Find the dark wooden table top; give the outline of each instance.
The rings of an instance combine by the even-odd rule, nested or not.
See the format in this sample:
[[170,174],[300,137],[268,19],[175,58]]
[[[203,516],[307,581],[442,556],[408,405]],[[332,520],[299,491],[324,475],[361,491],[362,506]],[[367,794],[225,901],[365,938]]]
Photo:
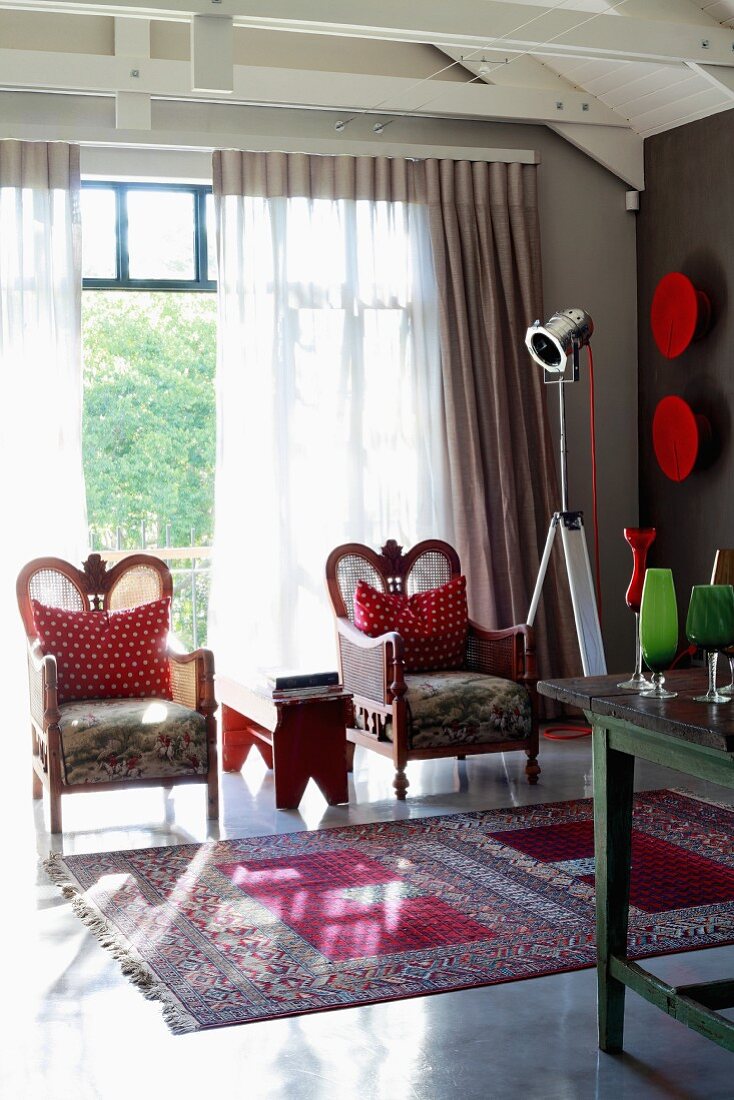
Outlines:
[[707,684],[706,672],[702,669],[688,669],[666,673],[665,686],[678,694],[673,700],[647,698],[617,687],[624,674],[539,681],[538,686],[539,693],[597,716],[621,719],[641,728],[664,734],[694,744],[730,753],[734,752],[734,701],[726,704],[707,704],[693,701],[692,696],[705,693]]

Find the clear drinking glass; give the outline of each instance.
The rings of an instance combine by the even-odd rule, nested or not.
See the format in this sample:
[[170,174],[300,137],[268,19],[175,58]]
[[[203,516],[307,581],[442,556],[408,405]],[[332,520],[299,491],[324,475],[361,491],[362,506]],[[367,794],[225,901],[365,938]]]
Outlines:
[[676,597],[671,569],[657,569],[646,570],[643,587],[640,610],[640,643],[645,662],[653,673],[650,687],[640,692],[642,696],[662,699],[675,697],[677,693],[665,689],[663,673],[675,656],[678,643],[678,621]]
[[624,531],[624,537],[632,549],[633,559],[633,573],[626,594],[626,604],[635,614],[635,667],[632,677],[618,684],[617,687],[637,692],[650,686],[650,682],[642,673],[642,657],[640,641],[640,625],[639,616],[648,549],[656,537],[656,529],[627,527]]
[[727,703],[732,701],[732,697],[719,691],[716,686],[716,667],[718,652],[734,643],[734,588],[730,585],[699,585],[692,588],[691,596],[686,623],[686,634],[690,642],[703,648],[708,668],[708,688],[706,694],[694,697],[695,701],[710,703]]

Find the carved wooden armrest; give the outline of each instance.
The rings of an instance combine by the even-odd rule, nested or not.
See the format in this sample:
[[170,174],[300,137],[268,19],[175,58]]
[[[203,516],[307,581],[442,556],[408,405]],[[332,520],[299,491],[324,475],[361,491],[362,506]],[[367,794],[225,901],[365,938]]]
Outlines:
[[217,708],[214,693],[214,657],[212,651],[201,648],[189,653],[179,653],[168,650],[168,657],[171,680],[172,697],[175,702],[208,715],[213,714]]
[[375,638],[366,635],[345,618],[337,618],[337,640],[339,648],[340,665],[344,687],[356,696],[370,700],[380,706],[389,707],[394,696],[401,696],[406,690],[404,678],[403,639],[397,632],[388,632]]
[[27,661],[28,669],[31,716],[39,728],[44,731],[58,720],[59,714],[57,688],[57,673],[56,658],[52,655],[44,655],[38,638],[28,642]]
[[470,620],[467,638],[467,668],[522,683],[532,691],[537,681],[534,635],[533,628],[525,624],[518,624],[499,630],[489,630]]

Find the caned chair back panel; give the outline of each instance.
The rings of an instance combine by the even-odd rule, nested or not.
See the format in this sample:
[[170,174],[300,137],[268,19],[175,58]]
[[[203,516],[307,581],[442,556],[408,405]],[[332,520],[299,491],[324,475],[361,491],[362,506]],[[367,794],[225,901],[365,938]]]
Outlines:
[[711,582],[713,584],[723,584],[727,585],[734,584],[734,549],[718,549],[716,553]]
[[35,637],[35,630],[31,600],[35,599],[45,605],[72,611],[80,611],[89,610],[90,604],[84,574],[62,559],[48,557],[36,559],[30,562],[21,570],[16,583],[17,598],[26,633],[29,638]]
[[328,558],[326,569],[327,584],[334,612],[339,617],[345,616],[354,621],[353,597],[360,579],[382,592],[414,594],[441,586],[460,573],[459,557],[450,545],[439,540],[426,540],[417,544],[406,555],[394,540],[389,540],[378,554],[363,544],[346,544],[335,549]]
[[[460,567],[458,555],[447,543],[443,547],[434,545],[430,548],[422,550],[413,557],[413,552],[406,555],[407,563],[404,582],[405,590],[408,595],[437,588],[447,583],[455,576],[460,575]],[[420,544],[414,550],[420,549]]]
[[124,567],[117,572],[113,569],[110,575],[110,582],[104,603],[105,608],[112,611],[128,609],[171,595],[171,583],[170,572],[164,563],[152,558],[147,561],[130,564],[126,558],[118,564]]
[[56,570],[50,569],[38,570],[31,578],[29,585],[29,591],[31,598],[49,606],[61,608],[68,610],[86,610],[89,606],[89,600],[86,593],[82,593],[69,577]]
[[361,579],[380,591],[388,591],[386,580],[380,569],[379,558],[369,547],[356,544],[350,544],[339,548],[331,555],[327,564],[327,582],[335,614],[342,617],[346,615],[350,620],[354,622],[354,594]]
[[170,572],[164,562],[150,555],[131,555],[108,570],[106,564],[98,554],[93,554],[84,562],[81,570],[60,558],[40,558],[28,563],[19,574],[16,587],[19,607],[28,638],[35,638],[31,599],[66,610],[119,610],[133,607],[172,594],[172,580]]

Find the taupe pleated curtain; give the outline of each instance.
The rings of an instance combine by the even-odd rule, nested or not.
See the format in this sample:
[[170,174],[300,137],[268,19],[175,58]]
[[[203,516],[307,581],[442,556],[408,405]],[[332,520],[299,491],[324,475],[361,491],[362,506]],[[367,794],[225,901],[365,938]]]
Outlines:
[[[552,442],[546,412],[542,371],[533,365],[523,343],[527,326],[543,314],[536,165],[491,163],[227,151],[213,154],[214,194],[409,202],[427,206],[438,293],[443,386],[440,427],[448,455],[450,508],[453,518],[453,537],[467,575],[471,617],[488,625],[499,627],[525,621],[551,514],[560,506]],[[579,662],[565,574],[553,556],[536,625],[540,674],[571,675],[578,670]]]
[[80,182],[80,146],[58,142],[33,142],[3,139],[0,143],[0,187],[26,188],[41,191],[59,190],[75,193],[78,201]]
[[[442,359],[452,502],[457,546],[468,580],[471,613],[479,621],[498,627],[525,620],[551,515],[560,505],[552,443],[547,419],[542,371],[532,363],[523,343],[528,324],[543,315],[536,165],[481,162],[423,161],[441,316]],[[571,675],[580,670],[566,577],[555,553],[549,569],[535,628],[540,675]]]

